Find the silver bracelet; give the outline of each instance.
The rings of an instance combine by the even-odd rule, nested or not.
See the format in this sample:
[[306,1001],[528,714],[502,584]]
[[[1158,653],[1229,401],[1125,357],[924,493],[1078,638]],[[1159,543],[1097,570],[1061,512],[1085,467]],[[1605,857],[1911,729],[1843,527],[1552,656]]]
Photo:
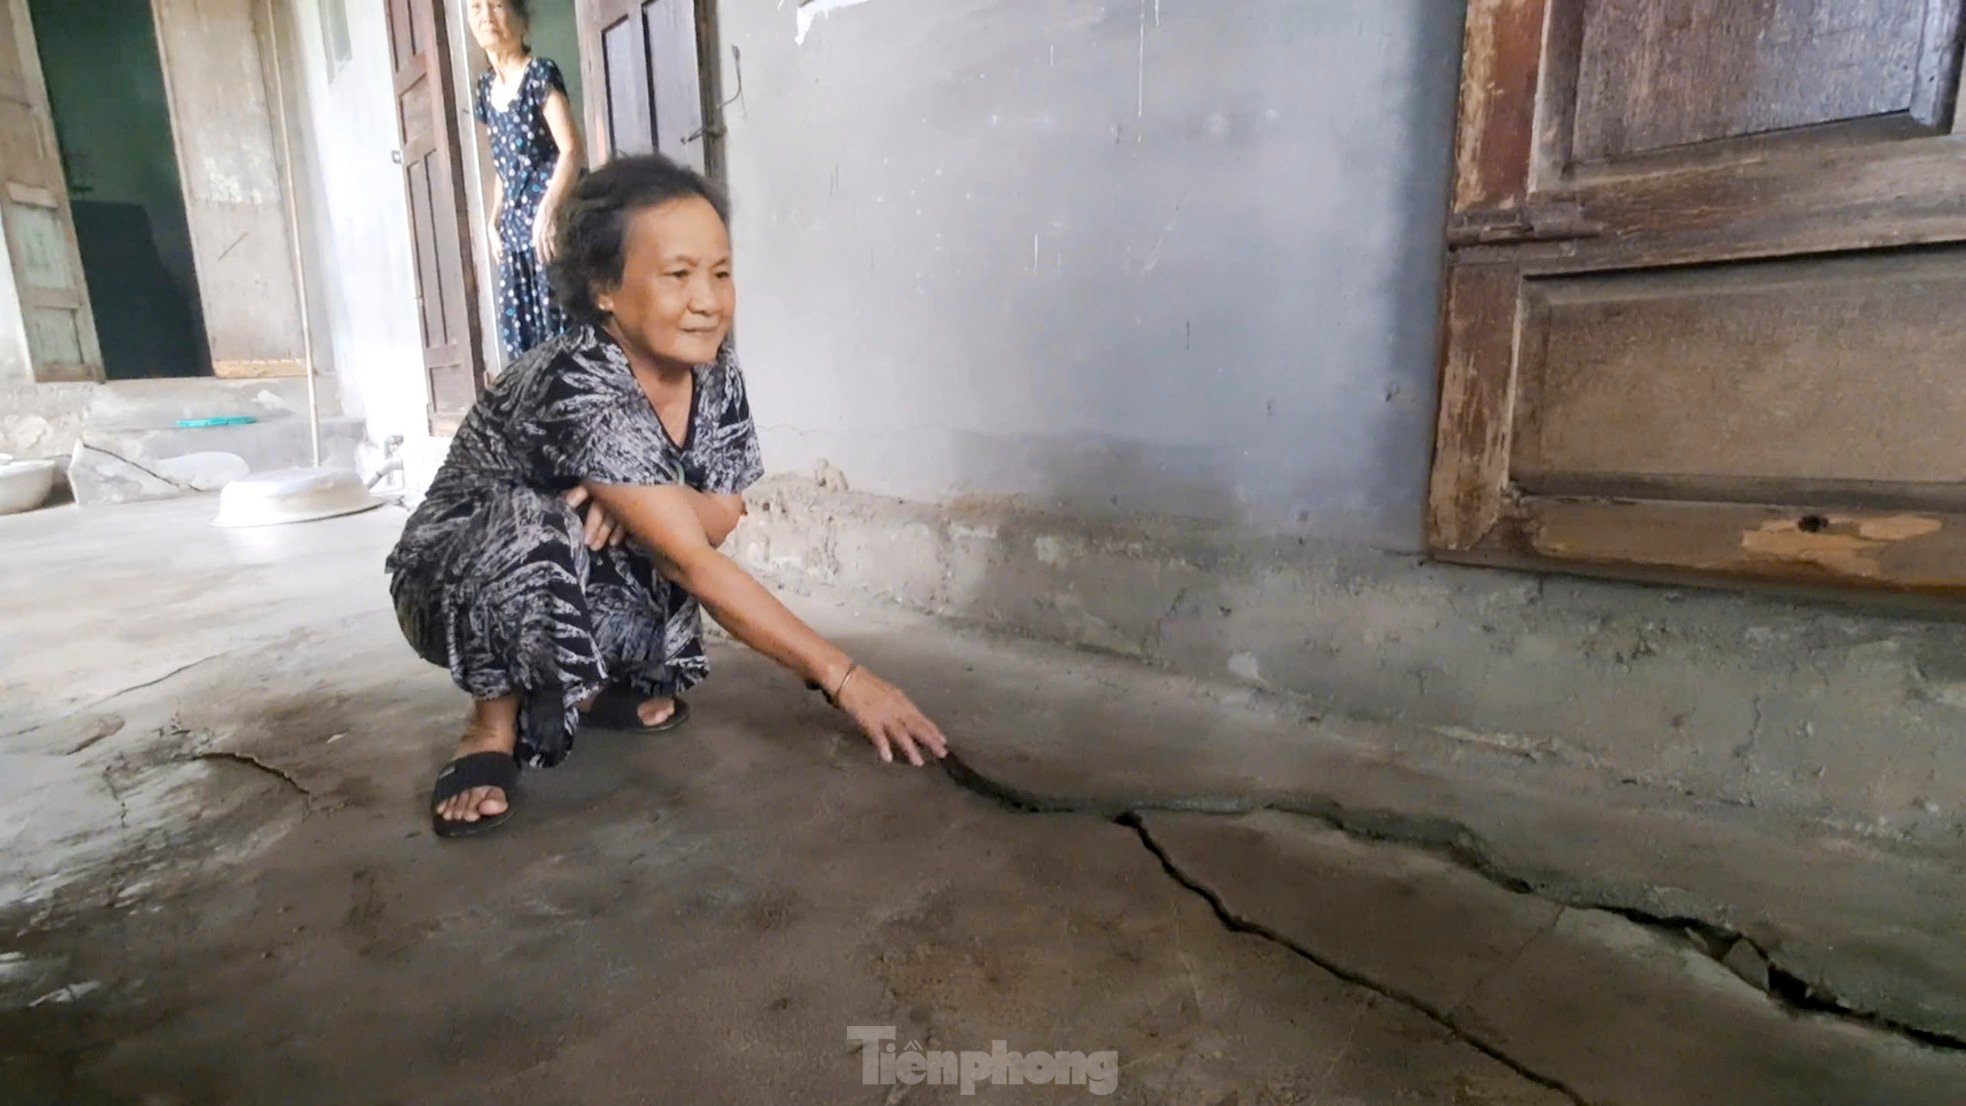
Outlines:
[[857,661],[850,665],[848,672],[843,677],[838,686],[828,697],[829,703],[837,709],[840,705],[840,697],[844,692],[847,685],[851,680],[862,668]]

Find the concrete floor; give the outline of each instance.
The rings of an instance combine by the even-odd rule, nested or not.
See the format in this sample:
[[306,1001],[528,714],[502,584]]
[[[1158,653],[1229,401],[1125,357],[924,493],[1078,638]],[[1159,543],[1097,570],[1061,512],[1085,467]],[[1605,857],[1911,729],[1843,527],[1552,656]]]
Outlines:
[[[1117,1101],[1232,1104],[1942,1103],[1964,1086],[1956,858],[1909,855],[1644,794],[1599,795],[1528,765],[1442,754],[1434,737],[1345,727],[1101,658],[999,639],[822,595],[792,597],[815,622],[904,683],[947,725],[964,759],[949,772],[884,769],[820,702],[760,659],[724,643],[689,729],[659,739],[587,734],[565,767],[528,776],[515,821],[486,840],[439,844],[428,832],[424,796],[463,707],[443,673],[413,659],[388,614],[380,565],[400,511],[258,532],[211,530],[207,500],[94,510],[60,509],[0,520],[0,1103],[930,1102],[961,1098],[955,1086],[865,1084],[849,1026],[888,1026],[931,1049],[1117,1052]],[[985,1101],[1081,1102],[1088,1087],[979,1087]]]

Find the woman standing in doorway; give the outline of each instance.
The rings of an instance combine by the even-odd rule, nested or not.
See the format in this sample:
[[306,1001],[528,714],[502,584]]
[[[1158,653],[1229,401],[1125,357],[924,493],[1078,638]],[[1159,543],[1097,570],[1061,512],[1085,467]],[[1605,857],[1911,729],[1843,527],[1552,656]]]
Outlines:
[[470,0],[473,35],[490,60],[490,68],[478,79],[474,100],[474,117],[487,128],[498,181],[490,221],[494,254],[499,267],[498,324],[502,352],[507,363],[567,329],[566,319],[553,302],[545,269],[552,260],[553,226],[557,210],[580,174],[581,141],[561,71],[553,60],[533,56],[525,40],[531,24],[526,0]]

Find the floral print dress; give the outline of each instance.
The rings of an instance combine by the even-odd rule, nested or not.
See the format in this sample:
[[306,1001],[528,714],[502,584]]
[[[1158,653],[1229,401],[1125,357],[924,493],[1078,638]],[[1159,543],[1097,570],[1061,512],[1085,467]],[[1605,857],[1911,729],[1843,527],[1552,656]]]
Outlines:
[[546,58],[530,58],[511,102],[502,108],[493,102],[494,73],[489,70],[479,76],[474,101],[474,117],[486,126],[503,196],[497,231],[500,241],[498,312],[499,337],[506,364],[567,328],[567,320],[553,301],[546,271],[533,245],[534,224],[560,154],[545,117],[545,105],[552,92],[566,93],[564,78],[556,63]]
[[626,686],[644,698],[674,696],[707,675],[698,601],[658,573],[649,557],[630,543],[596,552],[585,547],[582,515],[560,496],[583,481],[622,485],[683,485],[712,494],[742,493],[762,476],[761,456],[741,373],[727,348],[716,363],[695,368],[689,426],[683,443],[673,441],[636,381],[621,347],[594,327],[580,327],[537,348],[501,375],[465,419],[433,484],[387,561],[395,610],[404,635],[422,658],[447,668],[456,683],[475,698],[524,697],[516,757],[527,766],[555,765],[569,752],[577,722],[577,704],[610,684]]

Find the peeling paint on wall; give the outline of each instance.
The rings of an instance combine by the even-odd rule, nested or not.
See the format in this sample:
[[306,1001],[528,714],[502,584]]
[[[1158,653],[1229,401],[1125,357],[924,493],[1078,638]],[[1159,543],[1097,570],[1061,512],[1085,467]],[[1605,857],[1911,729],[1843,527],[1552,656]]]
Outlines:
[[797,44],[803,45],[812,25],[820,18],[837,10],[867,2],[867,0],[801,0],[797,13],[797,29],[795,40]]

